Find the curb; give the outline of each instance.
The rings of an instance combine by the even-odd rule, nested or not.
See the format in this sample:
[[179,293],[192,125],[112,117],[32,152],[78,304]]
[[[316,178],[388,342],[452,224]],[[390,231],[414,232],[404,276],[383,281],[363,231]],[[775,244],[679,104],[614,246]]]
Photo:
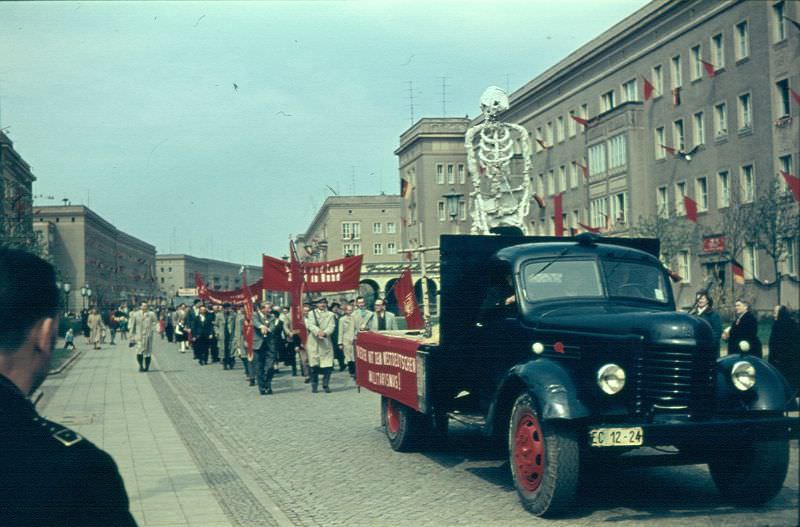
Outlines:
[[60,365],[57,369],[51,370],[48,372],[48,376],[58,374],[64,371],[68,367],[76,360],[80,357],[84,350],[76,350],[72,356],[66,361]]

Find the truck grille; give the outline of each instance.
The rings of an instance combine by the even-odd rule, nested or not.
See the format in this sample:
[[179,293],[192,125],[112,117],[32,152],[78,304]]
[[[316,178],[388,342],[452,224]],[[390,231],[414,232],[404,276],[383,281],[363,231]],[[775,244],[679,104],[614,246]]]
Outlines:
[[634,386],[633,409],[636,414],[647,415],[657,412],[687,412],[694,417],[700,417],[709,413],[712,409],[714,397],[714,382],[716,358],[711,349],[704,349],[693,346],[651,346],[637,352],[633,370],[634,376]]

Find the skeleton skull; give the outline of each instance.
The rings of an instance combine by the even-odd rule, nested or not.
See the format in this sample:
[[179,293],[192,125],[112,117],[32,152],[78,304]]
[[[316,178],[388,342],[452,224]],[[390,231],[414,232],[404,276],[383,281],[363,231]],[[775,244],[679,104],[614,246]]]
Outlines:
[[488,118],[493,118],[510,107],[508,97],[504,90],[495,86],[491,86],[485,90],[480,99],[481,112]]

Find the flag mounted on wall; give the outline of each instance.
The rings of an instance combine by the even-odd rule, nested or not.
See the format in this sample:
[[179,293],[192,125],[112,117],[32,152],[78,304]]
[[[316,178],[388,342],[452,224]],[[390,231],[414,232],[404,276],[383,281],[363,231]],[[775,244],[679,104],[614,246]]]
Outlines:
[[643,96],[645,102],[652,98],[655,88],[653,84],[643,77]]

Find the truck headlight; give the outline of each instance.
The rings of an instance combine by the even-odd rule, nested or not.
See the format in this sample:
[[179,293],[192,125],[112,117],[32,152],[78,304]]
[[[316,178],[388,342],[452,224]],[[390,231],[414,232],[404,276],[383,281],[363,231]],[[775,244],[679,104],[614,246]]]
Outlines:
[[598,370],[597,377],[597,381],[598,385],[603,392],[610,395],[614,395],[622,390],[625,384],[626,375],[623,369],[615,364],[611,363],[603,366]]
[[746,391],[752,388],[756,383],[756,371],[751,363],[744,361],[739,361],[734,364],[731,371],[731,376],[732,382],[737,389],[742,391]]
[[748,341],[744,340],[743,340],[739,342],[739,347],[741,351],[741,352],[746,353],[750,351],[750,345]]

